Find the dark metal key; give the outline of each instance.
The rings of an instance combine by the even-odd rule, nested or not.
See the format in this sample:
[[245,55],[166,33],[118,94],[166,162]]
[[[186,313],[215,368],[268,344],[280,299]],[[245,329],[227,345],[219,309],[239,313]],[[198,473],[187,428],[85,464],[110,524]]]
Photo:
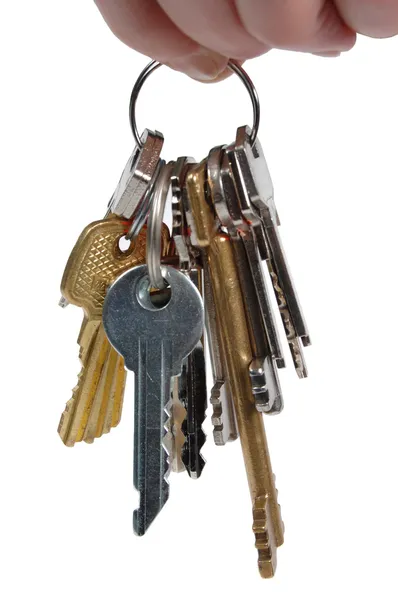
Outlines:
[[171,267],[163,267],[163,275],[170,288],[169,295],[163,293],[157,301],[152,297],[147,267],[141,266],[130,270],[120,277],[110,288],[105,301],[103,312],[104,326],[110,342],[123,357],[127,368],[135,372],[135,425],[134,448],[134,484],[140,495],[139,507],[134,513],[133,524],[135,533],[143,535],[159,513],[168,499],[169,493],[168,475],[169,463],[164,441],[171,396],[171,379],[181,373],[182,362],[196,347],[202,336],[204,319],[203,302],[195,286],[185,275]]

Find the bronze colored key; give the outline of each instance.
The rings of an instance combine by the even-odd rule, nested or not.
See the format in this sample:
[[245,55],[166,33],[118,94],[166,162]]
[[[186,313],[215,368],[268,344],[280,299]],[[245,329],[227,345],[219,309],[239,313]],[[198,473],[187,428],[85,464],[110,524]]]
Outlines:
[[261,576],[265,578],[272,577],[276,570],[277,549],[283,542],[284,529],[281,517],[267,443],[262,415],[257,411],[253,397],[249,369],[252,358],[252,351],[245,310],[233,249],[229,236],[217,230],[217,225],[210,199],[200,182],[205,181],[206,163],[205,161],[188,172],[186,185],[192,211],[193,223],[199,233],[200,246],[205,249],[204,255],[208,262],[216,307],[217,319],[224,338],[226,369],[229,384],[234,402],[235,411],[253,506],[253,526],[259,558],[258,563]]
[[[102,308],[108,286],[124,271],[145,262],[146,252],[146,227],[127,251],[121,251],[119,243],[129,229],[129,223],[119,218],[113,217],[95,222],[85,228],[78,240],[67,263],[61,285],[62,294],[69,303],[82,307],[85,315],[78,340],[82,367],[77,384],[61,418],[58,431],[65,445],[71,446],[80,441],[92,442],[118,424],[121,416],[126,374],[123,360],[111,346],[106,337],[102,322]],[[163,232],[164,254],[169,251],[169,231],[164,225]]]

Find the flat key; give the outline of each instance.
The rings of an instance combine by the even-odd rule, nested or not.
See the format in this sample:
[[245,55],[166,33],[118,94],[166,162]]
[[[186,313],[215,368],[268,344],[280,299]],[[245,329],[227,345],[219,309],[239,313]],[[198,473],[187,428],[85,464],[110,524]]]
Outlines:
[[[207,256],[214,293],[217,319],[224,338],[227,373],[232,393],[253,508],[253,526],[258,552],[258,565],[262,577],[273,577],[276,568],[277,549],[283,542],[284,529],[281,517],[267,443],[262,415],[257,411],[253,397],[249,368],[252,361],[252,349],[246,319],[245,308],[230,237],[222,232],[211,233],[207,241]],[[210,222],[212,211],[204,190],[200,199],[199,195],[192,206],[192,214],[200,229],[203,225],[202,221]],[[208,226],[207,231],[214,231],[212,227]]]
[[[61,285],[62,294],[70,303],[83,308],[85,315],[78,340],[80,351],[79,355],[82,366],[77,385],[61,417],[58,429],[59,434],[65,445],[71,446],[80,441],[92,442],[118,424],[121,416],[126,376],[123,360],[109,344],[102,326],[102,308],[108,286],[125,270],[145,262],[146,248],[146,230],[142,231],[135,242],[127,251],[123,252],[119,249],[119,241],[125,234],[129,226],[127,222],[115,217],[95,222],[85,228],[78,240],[67,263]],[[167,227],[163,227],[163,239],[164,253],[169,252],[169,235]]]
[[266,258],[293,359],[299,377],[307,377],[307,371],[301,347],[301,341],[304,346],[310,345],[310,338],[303,314],[293,282],[278,231],[279,220],[274,201],[273,186],[262,149],[258,139],[253,146],[250,140],[251,130],[247,127],[242,127],[238,129],[235,143],[228,147],[227,151],[240,197],[242,210],[248,221],[256,222],[256,214],[261,218],[266,239]]
[[[278,368],[285,368],[285,363],[282,348],[273,309],[264,278],[258,244],[251,227],[243,226],[243,216],[240,209],[240,202],[229,160],[227,153],[225,151],[222,156],[220,170],[220,181],[224,198],[229,211],[234,215],[233,228],[227,228],[230,235],[236,240],[238,236],[243,241],[250,267],[251,272],[255,287],[263,322],[266,333],[271,354],[275,360]],[[237,217],[238,213],[242,216],[236,227]]]
[[[279,414],[283,408],[283,400],[276,367],[275,352],[284,364],[274,321],[272,309],[265,294],[265,287],[263,279],[254,279],[252,269],[262,266],[254,262],[251,266],[248,259],[250,255],[245,252],[245,236],[249,236],[250,232],[240,234],[233,221],[226,218],[224,209],[219,216],[222,223],[230,232],[234,253],[245,305],[248,326],[253,352],[253,360],[249,368],[256,405],[259,411],[271,414]],[[215,150],[210,153],[209,160],[214,163],[208,168],[212,201],[217,212],[217,206],[223,205],[227,208],[232,205],[237,211],[239,201],[230,169],[227,155]],[[265,300],[267,305],[260,304],[260,300]],[[217,161],[221,162],[217,170]],[[253,253],[257,248],[252,247]]]
[[225,358],[222,335],[217,323],[214,297],[209,268],[206,244],[206,239],[213,236],[217,230],[217,223],[214,216],[214,212],[211,212],[209,222],[197,222],[194,218],[194,212],[200,211],[201,197],[206,181],[206,166],[204,162],[199,165],[191,165],[186,175],[185,185],[183,194],[184,202],[184,209],[189,225],[190,238],[189,243],[197,247],[200,253],[204,277],[205,319],[213,376],[213,386],[211,391],[210,400],[213,407],[212,423],[214,440],[216,445],[220,446],[237,439],[238,435],[232,397],[226,377]]
[[152,131],[145,129],[141,138],[141,148],[137,145],[134,150],[127,163],[117,187],[109,203],[109,209],[111,213],[130,219],[134,217],[141,203],[150,195],[155,176],[160,160],[160,154],[163,147],[164,139],[161,133]]
[[170,267],[163,268],[164,277],[171,289],[169,303],[159,308],[154,305],[151,298],[148,271],[146,266],[134,268],[121,276],[110,288],[104,305],[103,316],[105,330],[112,345],[124,357],[127,368],[135,372],[135,403],[134,484],[140,495],[139,509],[134,512],[133,524],[136,535],[143,535],[166,503],[169,495],[168,473],[169,465],[167,453],[163,442],[166,431],[165,425],[168,419],[171,395],[171,379],[181,374],[182,362],[193,350],[200,341],[203,331],[203,304],[198,290],[184,274]]

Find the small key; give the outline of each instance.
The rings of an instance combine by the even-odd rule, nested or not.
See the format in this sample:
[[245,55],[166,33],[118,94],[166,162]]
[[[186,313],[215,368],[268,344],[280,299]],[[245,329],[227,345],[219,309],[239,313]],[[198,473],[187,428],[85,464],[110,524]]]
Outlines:
[[157,170],[164,141],[162,134],[156,131],[155,132],[145,129],[141,138],[142,147],[136,146],[126,165],[118,185],[109,203],[109,209],[111,213],[124,217],[128,219],[133,218],[140,204],[150,193],[150,188],[154,181],[154,176]]
[[247,127],[238,128],[236,142],[227,148],[228,155],[241,201],[242,210],[249,222],[256,223],[257,217],[260,217],[265,235],[266,254],[265,258],[267,262],[292,356],[299,378],[308,376],[301,344],[308,346],[311,342],[303,314],[288,266],[278,230],[279,220],[274,201],[273,186],[262,149],[258,139],[253,146],[250,140],[251,130]]
[[[231,388],[253,507],[253,526],[258,552],[258,562],[260,573],[263,577],[273,577],[276,568],[277,548],[283,543],[284,528],[281,517],[267,443],[262,415],[257,411],[253,397],[249,368],[252,358],[252,352],[245,311],[232,245],[229,236],[221,232],[213,233],[216,227],[209,225],[213,212],[203,187],[202,195],[198,194],[192,206],[192,216],[202,232],[204,222],[210,235],[207,240],[207,256],[214,294],[217,320],[224,339],[225,347],[226,369]],[[206,240],[202,237],[201,242],[204,246]]]
[[[70,303],[83,308],[85,315],[78,340],[82,367],[72,398],[68,402],[60,421],[58,431],[65,445],[71,446],[80,441],[92,442],[96,438],[108,432],[119,423],[121,415],[126,376],[123,360],[108,343],[101,321],[103,304],[108,286],[125,270],[145,262],[146,248],[146,230],[142,231],[133,245],[124,253],[119,248],[119,242],[129,228],[129,223],[118,218],[114,217],[92,223],[84,229],[73,250],[66,266],[61,286],[62,294]],[[169,235],[166,225],[163,229],[164,252],[168,253]]]
[[203,332],[203,304],[198,290],[185,275],[171,267],[163,268],[164,278],[170,286],[170,299],[166,305],[159,308],[152,303],[147,266],[141,266],[133,269],[122,275],[110,288],[105,301],[103,313],[104,326],[109,339],[116,350],[124,357],[127,368],[135,372],[135,395],[134,485],[140,494],[139,508],[134,513],[133,524],[136,535],[143,535],[164,506],[169,496],[169,485],[167,480],[169,467],[167,453],[163,443],[171,395],[171,378],[181,374],[182,362],[193,350],[200,340]]

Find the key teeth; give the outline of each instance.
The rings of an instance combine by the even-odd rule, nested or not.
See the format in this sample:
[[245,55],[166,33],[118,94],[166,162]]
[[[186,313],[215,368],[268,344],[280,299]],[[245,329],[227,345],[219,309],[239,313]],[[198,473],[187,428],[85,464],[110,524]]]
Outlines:
[[270,504],[268,496],[261,496],[256,498],[253,507],[253,530],[255,537],[255,546],[258,552],[258,566],[260,574],[262,578],[271,578],[275,575],[277,563],[277,552],[275,538],[272,526],[272,517],[270,513]]
[[171,471],[172,465],[173,444],[174,442],[172,428],[172,396],[169,401],[165,406],[164,411],[167,416],[164,425],[165,434],[162,441],[163,446],[166,451],[167,455],[167,462],[168,466],[167,470],[164,475],[164,478],[167,483]]

